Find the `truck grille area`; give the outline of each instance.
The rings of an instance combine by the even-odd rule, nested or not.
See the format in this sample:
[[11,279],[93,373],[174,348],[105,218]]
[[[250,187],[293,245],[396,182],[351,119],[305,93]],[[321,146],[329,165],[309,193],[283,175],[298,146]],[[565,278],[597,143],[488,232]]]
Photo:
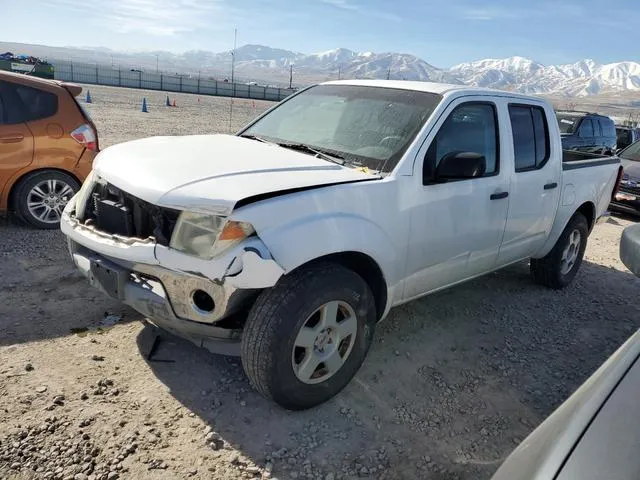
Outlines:
[[179,215],[181,211],[156,206],[135,197],[110,184],[97,184],[93,190],[90,198],[85,221],[94,224],[98,230],[112,234],[143,239],[154,237],[159,244],[168,246]]

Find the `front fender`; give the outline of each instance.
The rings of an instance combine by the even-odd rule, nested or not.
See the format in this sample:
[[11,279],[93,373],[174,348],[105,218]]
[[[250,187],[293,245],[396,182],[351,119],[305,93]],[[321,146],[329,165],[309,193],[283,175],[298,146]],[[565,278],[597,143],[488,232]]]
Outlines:
[[367,218],[351,214],[340,213],[320,216],[308,216],[280,226],[276,229],[268,229],[258,234],[280,266],[287,272],[291,271],[315,259],[337,253],[352,251],[368,255],[378,264],[389,286],[394,285],[400,278],[399,267],[402,263],[398,257],[398,249],[393,240],[382,228]]

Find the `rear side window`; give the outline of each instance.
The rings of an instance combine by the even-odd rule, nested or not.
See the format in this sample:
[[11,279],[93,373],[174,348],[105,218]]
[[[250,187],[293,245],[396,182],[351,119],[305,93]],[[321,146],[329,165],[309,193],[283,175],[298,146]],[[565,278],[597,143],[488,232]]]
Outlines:
[[34,88],[22,85],[15,85],[14,89],[17,95],[24,107],[24,121],[34,121],[50,117],[56,114],[58,107],[58,98],[55,94]]
[[594,132],[593,125],[591,119],[583,119],[580,126],[579,133],[580,137],[594,137]]
[[607,118],[603,118],[599,120],[602,132],[602,136],[609,137],[615,137],[616,135],[616,131],[614,122],[611,119]]
[[549,158],[550,150],[549,132],[545,114],[543,109],[539,107],[523,105],[509,105],[509,112],[512,130],[513,138],[515,162],[515,171],[519,172],[542,168]]
[[603,121],[599,119],[593,119],[592,122],[594,130],[594,136],[599,137],[601,137],[605,135],[604,133],[605,129],[601,127],[603,127]]

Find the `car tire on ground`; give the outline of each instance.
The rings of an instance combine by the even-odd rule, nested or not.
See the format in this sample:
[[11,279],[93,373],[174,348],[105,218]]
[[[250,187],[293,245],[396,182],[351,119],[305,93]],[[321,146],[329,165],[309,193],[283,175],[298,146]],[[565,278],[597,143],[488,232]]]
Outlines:
[[570,220],[557,241],[554,247],[544,258],[530,260],[530,270],[535,282],[554,289],[561,289],[567,286],[574,278],[581,265],[586,247],[589,231],[586,218],[580,213],[576,213]]
[[373,295],[366,282],[355,272],[335,263],[321,262],[303,267],[281,278],[274,287],[261,293],[249,314],[243,334],[241,349],[243,367],[251,383],[257,391],[286,409],[299,410],[310,408],[322,403],[334,396],[346,386],[362,364],[371,344],[377,318]]
[[76,179],[65,173],[53,170],[44,170],[26,176],[17,187],[13,198],[14,202],[14,209],[19,218],[30,225],[42,229],[58,229],[62,212],[66,204],[79,189],[80,185]]

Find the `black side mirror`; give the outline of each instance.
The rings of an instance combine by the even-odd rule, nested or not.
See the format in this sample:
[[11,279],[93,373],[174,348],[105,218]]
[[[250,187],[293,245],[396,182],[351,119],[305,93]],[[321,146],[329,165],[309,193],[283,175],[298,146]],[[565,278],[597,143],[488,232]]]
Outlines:
[[443,157],[436,168],[435,177],[436,181],[442,181],[460,179],[466,179],[480,177],[484,175],[486,171],[486,160],[484,156],[478,153],[472,152],[459,152],[450,152]]

